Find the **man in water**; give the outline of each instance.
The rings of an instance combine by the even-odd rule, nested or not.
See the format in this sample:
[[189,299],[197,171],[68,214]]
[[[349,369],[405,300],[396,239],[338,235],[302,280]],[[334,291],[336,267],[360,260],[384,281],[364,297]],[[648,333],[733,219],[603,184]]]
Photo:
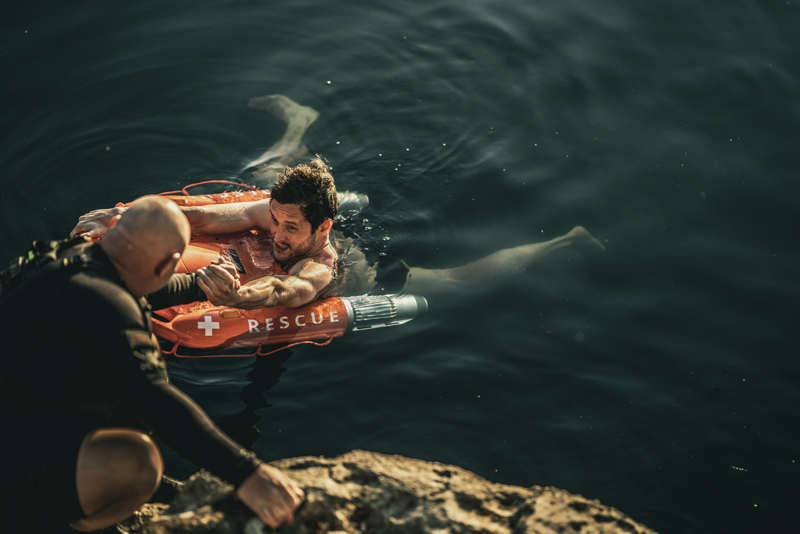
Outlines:
[[[247,165],[244,172],[266,185],[272,184],[271,199],[245,203],[181,208],[191,224],[193,233],[222,234],[256,228],[263,231],[271,243],[266,251],[281,267],[272,274],[240,286],[235,270],[223,261],[211,265],[196,276],[196,283],[213,304],[248,309],[275,306],[300,306],[322,296],[363,294],[370,292],[418,294],[424,296],[455,291],[500,275],[521,272],[559,248],[579,243],[602,250],[604,246],[580,225],[561,236],[543,243],[534,243],[499,251],[472,263],[448,269],[427,269],[408,266],[401,261],[369,263],[356,242],[354,247],[332,242],[331,229],[338,209],[336,188],[329,168],[319,156],[308,163],[290,167],[284,166],[308,151],[300,142],[306,130],[320,114],[311,108],[299,105],[281,94],[251,99],[250,107],[269,111],[288,124],[285,135],[261,156]],[[125,207],[94,211],[81,217],[71,234],[100,238]],[[340,255],[337,251],[348,251],[346,261],[336,262]]]
[[[0,494],[0,507],[5,523],[19,525],[18,532],[97,531],[123,520],[151,498],[162,480],[163,460],[149,430],[162,439],[183,457],[233,483],[241,500],[273,528],[290,521],[304,493],[280,471],[264,463],[220,431],[200,407],[167,381],[166,367],[152,333],[148,303],[144,296],[161,288],[170,279],[190,237],[189,223],[174,203],[154,196],[136,200],[97,244],[76,240],[59,248],[55,260],[27,270],[21,261],[22,273],[5,281],[1,295],[0,314],[4,344],[0,374],[0,419],[6,438]],[[28,258],[35,263],[42,257],[30,252]]]
[[[338,207],[337,193],[331,173],[323,160],[317,157],[310,162],[287,168],[271,189],[271,198],[253,202],[199,206],[184,206],[180,207],[190,224],[193,233],[228,234],[255,228],[263,233],[266,246],[261,248],[270,258],[260,258],[260,263],[269,267],[269,275],[251,281],[244,285],[239,284],[236,270],[227,262],[220,261],[197,273],[196,284],[213,304],[248,309],[278,306],[298,307],[313,300],[335,279],[337,254],[330,240],[330,232]],[[106,210],[97,210],[81,217],[71,236],[84,235],[94,238],[101,238],[127,208],[119,207]]]

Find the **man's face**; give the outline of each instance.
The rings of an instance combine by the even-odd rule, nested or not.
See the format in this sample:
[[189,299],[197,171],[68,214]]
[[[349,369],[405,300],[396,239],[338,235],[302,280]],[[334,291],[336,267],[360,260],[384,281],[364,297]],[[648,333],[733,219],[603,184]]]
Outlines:
[[312,233],[309,221],[302,215],[299,204],[281,204],[273,200],[270,204],[271,214],[271,231],[273,238],[272,252],[274,257],[278,262],[283,263],[293,258],[306,255],[314,249],[317,244],[317,232]]

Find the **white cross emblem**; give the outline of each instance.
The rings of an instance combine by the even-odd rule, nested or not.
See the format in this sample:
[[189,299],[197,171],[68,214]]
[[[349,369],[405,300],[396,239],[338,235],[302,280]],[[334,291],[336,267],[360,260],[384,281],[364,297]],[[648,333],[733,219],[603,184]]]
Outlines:
[[213,329],[219,329],[220,327],[218,322],[213,322],[211,316],[204,316],[203,322],[198,322],[198,329],[205,329],[205,336],[212,336]]

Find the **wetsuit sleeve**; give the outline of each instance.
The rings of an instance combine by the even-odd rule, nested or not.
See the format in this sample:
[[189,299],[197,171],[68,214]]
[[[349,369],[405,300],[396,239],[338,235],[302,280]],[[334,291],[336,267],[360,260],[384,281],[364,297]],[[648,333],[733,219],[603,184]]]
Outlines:
[[91,342],[100,344],[87,348],[90,354],[97,354],[94,365],[110,391],[134,412],[145,425],[183,457],[219,476],[238,487],[262,462],[221,431],[201,408],[185,394],[167,382],[166,365],[137,303],[128,293],[124,295],[114,295],[112,299],[102,298],[96,303],[96,316],[104,318],[95,330],[98,334]]
[[237,487],[251,474],[255,471],[261,461],[222,432],[202,409],[189,397],[163,379],[152,382],[140,391],[133,388],[130,392],[130,405],[151,427],[154,433],[185,458],[219,476]]
[[197,284],[195,274],[182,274],[174,274],[163,288],[156,292],[149,294],[147,297],[154,310],[158,310],[177,305],[207,300],[205,293],[201,290]]

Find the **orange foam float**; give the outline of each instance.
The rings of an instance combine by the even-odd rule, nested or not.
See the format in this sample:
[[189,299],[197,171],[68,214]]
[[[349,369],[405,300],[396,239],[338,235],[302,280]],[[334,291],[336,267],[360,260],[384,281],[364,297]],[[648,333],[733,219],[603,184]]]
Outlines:
[[[162,350],[165,354],[177,357],[262,356],[302,343],[325,345],[349,332],[404,324],[428,309],[424,297],[412,295],[365,295],[353,297],[332,297],[316,300],[303,306],[292,308],[280,306],[250,310],[216,306],[206,301],[156,310],[153,314],[154,333],[172,347]],[[194,234],[175,272],[191,273],[206,266],[221,255],[227,256],[236,264],[242,284],[271,274],[272,258],[269,252],[270,240],[258,229],[233,234]],[[198,206],[224,203],[256,201],[269,197],[269,192],[257,189],[206,195],[189,195],[184,188],[183,194],[169,193],[162,195],[182,206]]]

